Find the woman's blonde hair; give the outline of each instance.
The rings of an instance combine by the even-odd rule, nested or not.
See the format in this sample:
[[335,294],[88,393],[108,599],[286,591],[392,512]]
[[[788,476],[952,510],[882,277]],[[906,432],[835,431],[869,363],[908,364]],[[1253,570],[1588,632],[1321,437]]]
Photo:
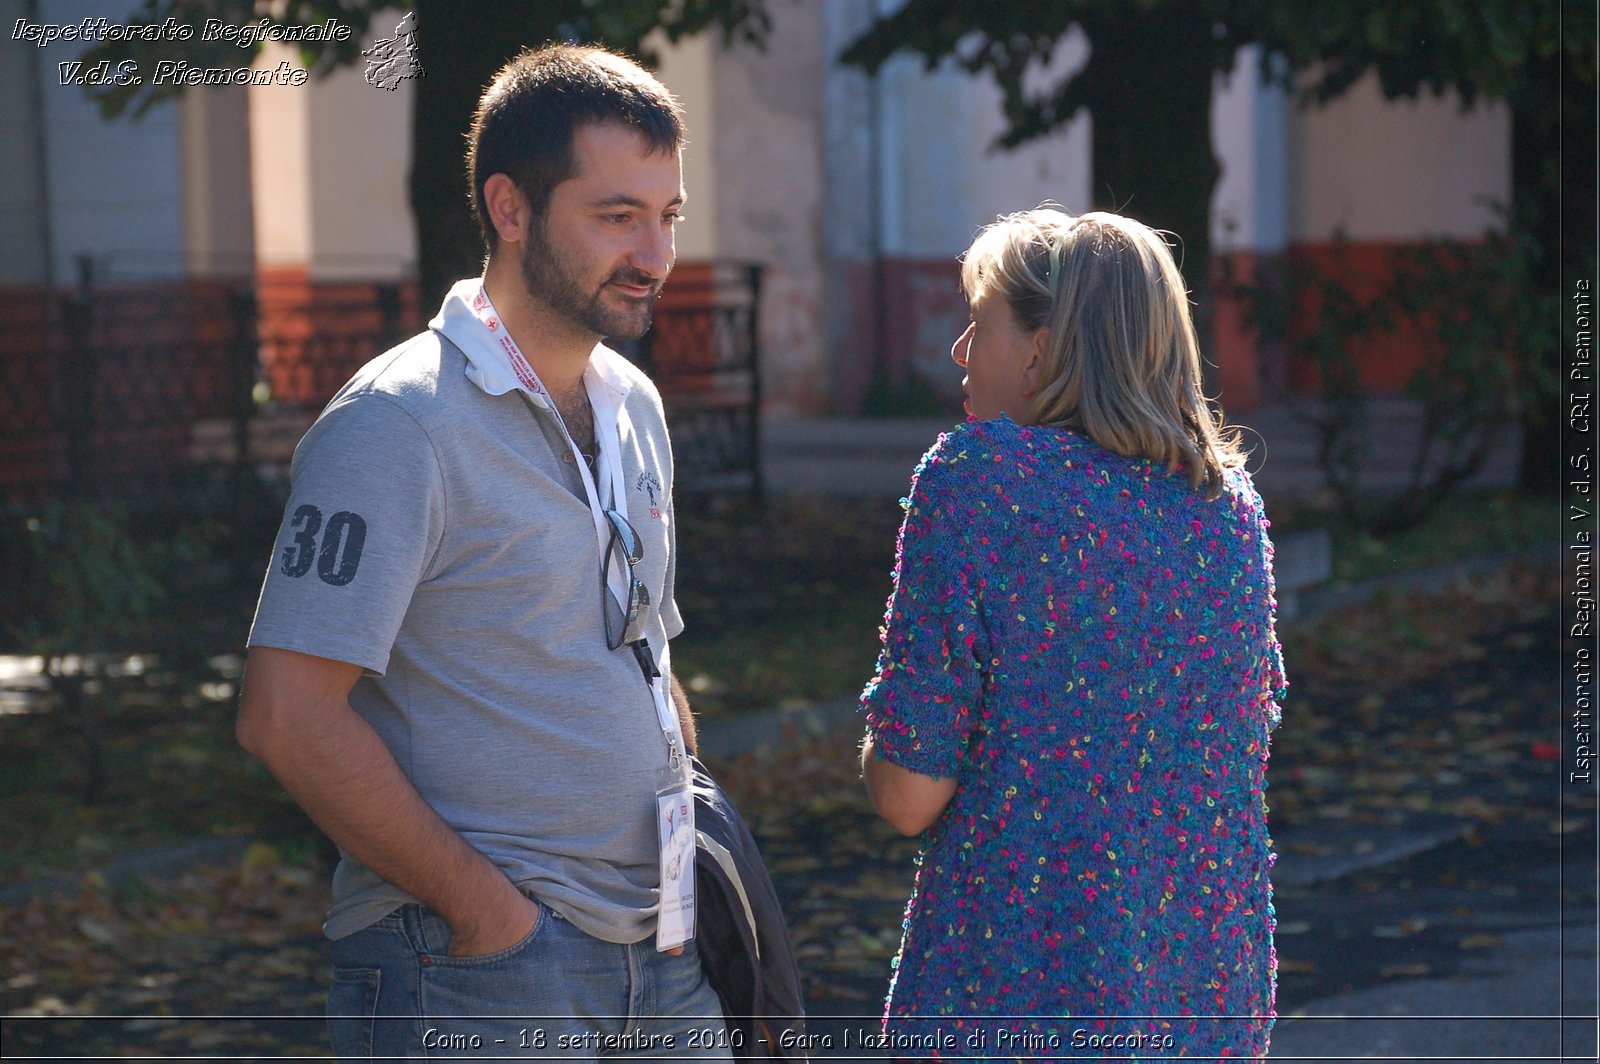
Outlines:
[[1048,329],[1042,387],[1034,396],[1031,423],[1073,427],[1110,451],[1183,469],[1193,485],[1212,499],[1221,495],[1223,472],[1244,462],[1236,431],[1223,428],[1222,418],[1203,395],[1199,347],[1189,308],[1187,289],[1168,245],[1158,233],[1133,219],[1100,211],[1073,217],[1053,203],[1003,217],[982,230],[962,258],[961,285],[970,302],[996,294],[1009,304],[1024,330]]

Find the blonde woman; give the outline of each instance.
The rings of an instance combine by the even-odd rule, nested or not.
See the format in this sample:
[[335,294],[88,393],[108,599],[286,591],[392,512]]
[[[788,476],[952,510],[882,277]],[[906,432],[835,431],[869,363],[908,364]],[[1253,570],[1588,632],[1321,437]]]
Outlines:
[[865,691],[864,775],[877,810],[904,834],[922,834],[923,850],[884,1018],[891,1045],[907,1056],[1261,1057],[1266,1050],[1275,994],[1264,768],[1284,686],[1266,520],[1235,441],[1206,403],[1186,290],[1167,244],[1143,224],[1112,214],[1071,215],[1050,206],[1005,217],[982,231],[964,256],[961,277],[972,319],[951,352],[963,369],[968,421],[936,441],[917,469],[907,507],[877,673]]

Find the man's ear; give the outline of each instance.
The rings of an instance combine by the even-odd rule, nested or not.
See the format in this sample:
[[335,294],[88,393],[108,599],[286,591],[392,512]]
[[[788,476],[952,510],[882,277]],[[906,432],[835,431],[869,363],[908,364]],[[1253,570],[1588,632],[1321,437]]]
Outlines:
[[520,242],[524,240],[532,222],[532,213],[527,200],[512,178],[503,173],[495,173],[485,180],[483,198],[489,221],[500,241]]
[[1044,380],[1045,366],[1045,354],[1050,337],[1050,329],[1041,328],[1034,331],[1028,339],[1027,358],[1022,371],[1022,394],[1028,397],[1036,395],[1048,383]]

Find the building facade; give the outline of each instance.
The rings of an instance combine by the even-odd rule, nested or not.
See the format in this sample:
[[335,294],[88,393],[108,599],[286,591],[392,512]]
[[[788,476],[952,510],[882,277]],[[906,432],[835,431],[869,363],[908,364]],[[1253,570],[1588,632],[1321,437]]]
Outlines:
[[[1054,201],[1075,212],[1090,207],[1090,114],[1014,152],[991,148],[1002,129],[998,89],[947,64],[928,72],[917,59],[895,58],[873,79],[834,61],[884,4],[876,0],[771,5],[773,32],[765,50],[723,44],[711,34],[663,48],[662,77],[685,103],[691,140],[684,159],[690,202],[678,241],[685,276],[713,261],[755,262],[766,267],[761,308],[763,398],[770,413],[848,413],[952,402],[960,375],[947,352],[965,323],[955,261],[977,228],[1000,213]],[[328,327],[315,308],[398,293],[413,317],[416,236],[407,199],[411,81],[390,92],[367,83],[358,67],[306,84],[193,89],[137,119],[102,120],[82,89],[61,82],[82,46],[18,40],[14,31],[0,38],[0,198],[0,317],[42,292],[78,285],[87,270],[99,286],[254,284],[261,314],[289,330]],[[1327,107],[1306,111],[1260,80],[1253,59],[1244,56],[1213,94],[1213,143],[1223,171],[1214,199],[1211,237],[1216,265],[1245,280],[1302,260],[1368,285],[1382,283],[1403,247],[1438,237],[1472,240],[1504,227],[1497,207],[1510,199],[1510,117],[1499,104],[1463,110],[1450,98],[1387,103],[1370,80]],[[1306,382],[1254,332],[1243,306],[1219,297],[1210,354],[1224,406],[1245,410]],[[74,22],[89,14],[125,21],[133,3],[0,0],[0,25]],[[1372,389],[1396,389],[1409,372],[1404,349],[1368,351],[1363,376]],[[1088,42],[1067,36],[1040,77],[1064,75],[1087,58]],[[298,61],[292,46],[268,43],[253,59],[259,69]],[[373,20],[386,30],[403,12]]]

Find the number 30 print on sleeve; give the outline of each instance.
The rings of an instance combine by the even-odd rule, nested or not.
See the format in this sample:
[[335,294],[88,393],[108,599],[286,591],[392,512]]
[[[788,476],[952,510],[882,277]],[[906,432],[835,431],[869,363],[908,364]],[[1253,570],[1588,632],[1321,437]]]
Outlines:
[[354,581],[361,558],[367,530],[366,521],[356,513],[345,511],[334,512],[324,529],[322,511],[314,505],[304,504],[296,509],[290,523],[294,531],[292,542],[284,548],[282,566],[285,575],[296,578],[306,575],[311,569],[314,561],[319,579],[332,586],[344,586]]

